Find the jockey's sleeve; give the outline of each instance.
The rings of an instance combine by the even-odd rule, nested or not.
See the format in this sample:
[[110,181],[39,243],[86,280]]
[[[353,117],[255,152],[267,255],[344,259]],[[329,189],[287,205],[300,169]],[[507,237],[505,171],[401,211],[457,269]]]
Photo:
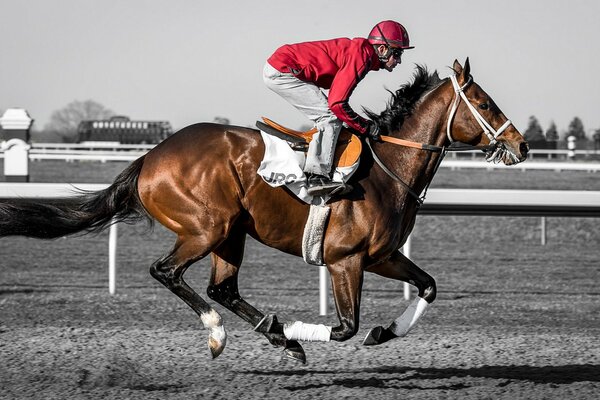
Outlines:
[[368,120],[359,115],[349,106],[349,98],[359,82],[364,78],[371,68],[371,62],[370,57],[364,57],[364,53],[361,58],[360,54],[350,59],[337,73],[333,80],[328,97],[328,104],[333,113],[342,121],[352,128],[359,132],[364,134],[368,128]]

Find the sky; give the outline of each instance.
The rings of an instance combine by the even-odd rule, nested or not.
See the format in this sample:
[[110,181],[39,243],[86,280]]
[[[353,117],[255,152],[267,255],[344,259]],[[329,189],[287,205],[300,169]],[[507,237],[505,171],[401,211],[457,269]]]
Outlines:
[[310,122],[284,100],[266,88],[262,80],[262,69],[267,58],[282,44],[339,37],[365,37],[377,21],[395,19],[407,28],[414,49],[405,52],[402,64],[391,73],[384,70],[370,72],[352,94],[351,105],[359,113],[363,106],[379,113],[390,97],[386,89],[394,90],[411,79],[416,64],[424,65],[446,77],[455,58],[462,63],[469,57],[474,78],[522,132],[526,130],[530,116],[536,116],[545,131],[553,121],[562,133],[575,116],[581,119],[589,135],[600,127],[600,22],[600,0],[433,0],[409,1],[305,0],[301,2],[280,0],[226,0],[212,1],[190,0],[0,0],[3,17],[0,27],[0,111],[13,107],[25,108],[35,121],[34,129],[42,129],[53,112],[76,100],[95,100],[118,114],[138,120],[168,120],[176,130],[190,124],[225,117],[235,125],[250,126],[263,115],[295,129]]

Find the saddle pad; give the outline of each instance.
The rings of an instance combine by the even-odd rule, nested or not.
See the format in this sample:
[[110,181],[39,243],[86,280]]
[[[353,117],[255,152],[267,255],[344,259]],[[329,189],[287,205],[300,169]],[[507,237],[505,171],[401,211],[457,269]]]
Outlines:
[[[306,177],[303,171],[306,158],[306,153],[292,150],[287,142],[274,136],[261,131],[261,136],[265,145],[265,154],[257,172],[263,179],[268,184],[273,187],[285,186],[300,199],[308,204],[313,204],[317,205],[324,204],[332,197],[328,195],[322,196],[312,196],[307,193],[307,188]],[[347,182],[359,166],[358,158],[352,165],[343,167],[337,167],[334,172],[332,180],[336,182]]]

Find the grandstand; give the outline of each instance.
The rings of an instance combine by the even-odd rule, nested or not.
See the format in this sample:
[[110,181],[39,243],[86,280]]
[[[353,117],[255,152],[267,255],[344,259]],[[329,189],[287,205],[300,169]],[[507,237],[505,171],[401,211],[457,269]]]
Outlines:
[[106,120],[85,120],[80,123],[78,127],[78,142],[118,142],[124,144],[155,144],[160,142],[165,139],[173,133],[170,123],[167,121],[131,121],[128,117],[122,116],[116,116]]

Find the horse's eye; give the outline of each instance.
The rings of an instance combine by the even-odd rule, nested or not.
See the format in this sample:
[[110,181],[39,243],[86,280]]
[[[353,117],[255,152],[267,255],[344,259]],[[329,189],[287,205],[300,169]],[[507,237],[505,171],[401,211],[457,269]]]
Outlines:
[[489,104],[487,103],[483,103],[479,105],[479,108],[483,110],[488,110],[489,108]]

